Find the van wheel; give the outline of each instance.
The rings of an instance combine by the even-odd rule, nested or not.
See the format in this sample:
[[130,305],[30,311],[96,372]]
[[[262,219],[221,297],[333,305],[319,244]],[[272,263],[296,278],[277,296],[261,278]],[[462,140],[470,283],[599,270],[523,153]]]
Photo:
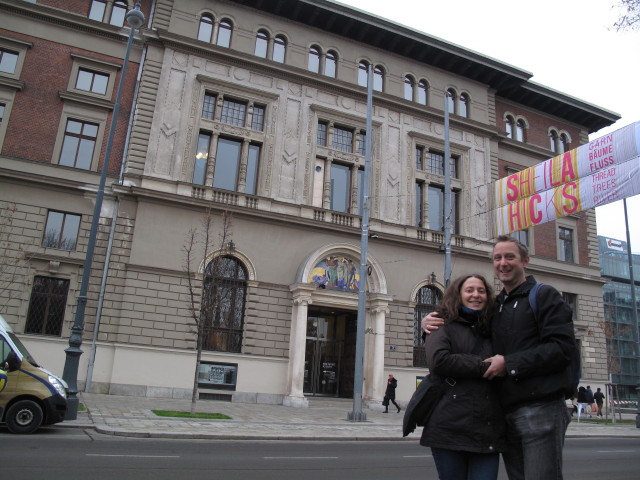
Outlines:
[[21,400],[12,405],[7,411],[5,421],[10,432],[17,434],[28,434],[33,432],[42,425],[43,417],[43,413],[41,408],[36,402],[29,400]]

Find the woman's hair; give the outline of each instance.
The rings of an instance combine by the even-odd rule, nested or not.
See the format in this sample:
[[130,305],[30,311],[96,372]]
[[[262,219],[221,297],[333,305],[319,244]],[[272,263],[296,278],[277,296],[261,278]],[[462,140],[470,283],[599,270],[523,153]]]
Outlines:
[[487,300],[486,304],[482,310],[480,316],[481,321],[485,326],[488,321],[494,305],[494,294],[493,289],[482,275],[478,274],[471,274],[461,276],[452,281],[444,294],[442,302],[437,309],[441,316],[447,321],[451,321],[455,319],[459,316],[459,310],[462,305],[461,296],[462,285],[470,278],[478,278],[484,285],[487,296]]

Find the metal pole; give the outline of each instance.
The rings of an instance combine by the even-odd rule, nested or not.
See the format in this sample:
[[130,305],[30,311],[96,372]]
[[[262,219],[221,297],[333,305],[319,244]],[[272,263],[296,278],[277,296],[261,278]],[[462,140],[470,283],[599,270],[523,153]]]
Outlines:
[[361,227],[361,255],[357,321],[354,384],[353,411],[348,413],[347,420],[355,422],[366,421],[366,414],[362,410],[363,365],[364,357],[364,342],[366,319],[366,300],[367,262],[369,210],[370,200],[369,196],[370,182],[372,131],[372,106],[373,76],[372,65],[368,66],[367,95],[367,109],[365,151],[365,165],[362,188],[363,196]]
[[627,210],[626,197],[623,201],[627,244],[627,252],[629,268],[629,274],[631,294],[632,314],[634,329],[634,338],[636,345],[635,351],[637,364],[636,377],[636,391],[638,396],[638,400],[636,414],[636,427],[640,429],[640,386],[638,380],[638,376],[640,373],[640,333],[638,319],[636,298],[635,291],[635,284],[633,268],[633,257],[631,251],[631,246]]
[[445,183],[444,188],[444,250],[445,254],[444,267],[444,282],[446,288],[449,285],[452,273],[451,258],[452,213],[451,190],[450,140],[449,139],[449,103],[450,93],[445,90],[444,103],[444,139],[445,143],[444,148],[444,179]]
[[137,2],[134,9],[126,13],[126,20],[130,26],[130,30],[119,83],[115,101],[100,179],[96,197],[84,264],[81,284],[78,296],[76,312],[69,340],[69,347],[65,351],[66,355],[63,376],[69,388],[68,408],[65,416],[65,420],[76,420],[79,401],[77,397],[78,390],[77,379],[80,356],[83,352],[81,348],[88,288],[101,211],[108,168],[115,133],[121,98],[132,43],[135,31],[144,23],[144,16],[140,10],[140,2]]

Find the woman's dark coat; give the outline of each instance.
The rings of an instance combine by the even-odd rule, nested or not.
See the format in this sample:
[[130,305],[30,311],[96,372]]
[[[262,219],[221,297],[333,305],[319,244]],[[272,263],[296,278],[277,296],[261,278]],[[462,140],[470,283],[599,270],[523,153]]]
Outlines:
[[491,342],[488,336],[481,334],[476,324],[476,314],[463,314],[459,317],[447,323],[427,336],[425,347],[430,372],[452,384],[447,387],[443,397],[436,407],[422,433],[420,445],[452,450],[482,453],[495,453],[505,450],[505,428],[504,417],[494,382],[481,378],[490,365],[481,361],[492,356]]
[[397,385],[397,379],[393,378],[392,380],[388,382],[385,392],[385,397],[391,400],[395,400],[395,392]]

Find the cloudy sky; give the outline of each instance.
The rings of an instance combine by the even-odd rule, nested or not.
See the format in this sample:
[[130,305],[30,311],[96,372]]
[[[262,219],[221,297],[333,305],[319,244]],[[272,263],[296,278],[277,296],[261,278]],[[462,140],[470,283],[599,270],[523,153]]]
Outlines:
[[[450,42],[531,72],[533,81],[621,115],[621,119],[612,126],[590,135],[592,140],[607,133],[640,120],[640,92],[636,91],[640,76],[640,32],[617,32],[612,26],[620,14],[616,6],[618,0],[538,0],[531,2],[512,0],[449,0],[444,2],[432,0],[340,0],[345,4]],[[626,241],[623,201],[597,208],[598,234]],[[640,195],[627,200],[627,205],[632,251],[640,254]]]

